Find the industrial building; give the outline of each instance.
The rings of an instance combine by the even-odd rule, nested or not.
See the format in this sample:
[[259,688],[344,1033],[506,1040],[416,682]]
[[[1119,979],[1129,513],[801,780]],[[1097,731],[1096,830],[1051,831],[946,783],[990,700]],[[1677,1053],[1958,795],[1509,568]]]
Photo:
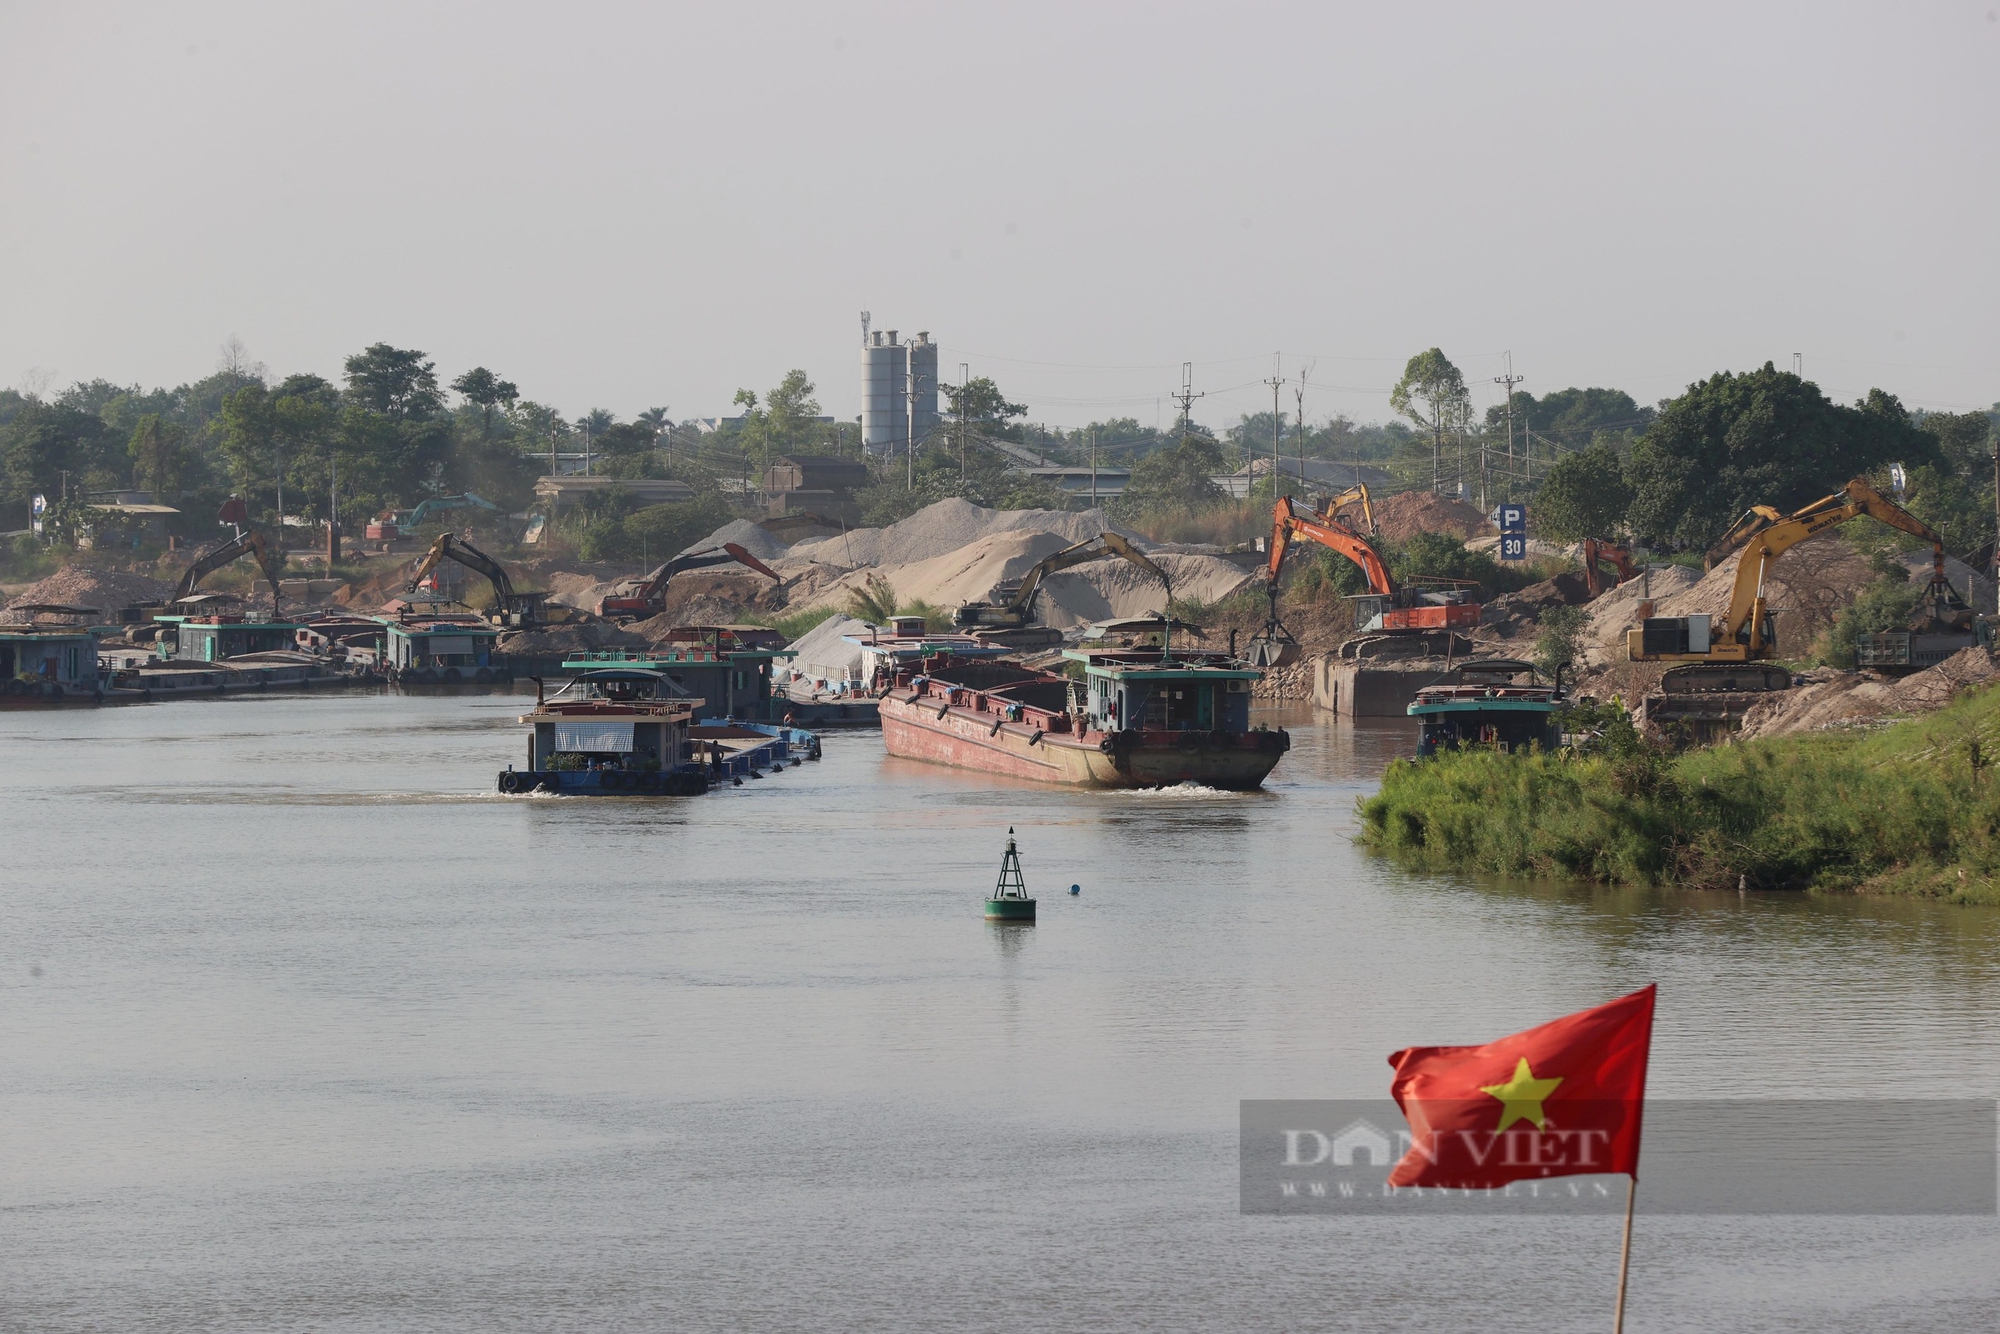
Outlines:
[[938,430],[938,349],[926,332],[918,332],[907,342],[899,341],[898,330],[870,331],[868,315],[863,315],[862,402],[862,438],[865,449],[876,455],[891,455],[907,447],[913,435],[920,444]]

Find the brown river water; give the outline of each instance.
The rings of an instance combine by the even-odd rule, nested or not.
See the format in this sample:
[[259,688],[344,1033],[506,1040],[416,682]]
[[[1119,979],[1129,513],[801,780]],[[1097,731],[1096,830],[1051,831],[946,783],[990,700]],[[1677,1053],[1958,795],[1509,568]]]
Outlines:
[[[520,697],[344,695],[0,715],[0,1330],[1367,1330],[1598,1331],[1609,1327],[1619,1241],[1616,1217],[1377,1219],[1243,1216],[1236,1197],[1239,1099],[1383,1097],[1389,1051],[1414,1043],[1484,1041],[1656,981],[1661,995],[1650,1092],[1660,1097],[2000,1096],[2000,912],[1895,902],[1666,894],[1416,877],[1356,849],[1354,803],[1412,734],[1286,712],[1296,746],[1260,795],[1079,793],[890,759],[875,733],[829,734],[824,761],[694,800],[499,798],[492,777],[520,752]],[[1634,1331],[2000,1329],[2000,1224],[1990,1217],[1648,1217],[1641,1210],[1627,1326]],[[1042,919],[1028,930],[987,925],[979,915],[1011,824]]]

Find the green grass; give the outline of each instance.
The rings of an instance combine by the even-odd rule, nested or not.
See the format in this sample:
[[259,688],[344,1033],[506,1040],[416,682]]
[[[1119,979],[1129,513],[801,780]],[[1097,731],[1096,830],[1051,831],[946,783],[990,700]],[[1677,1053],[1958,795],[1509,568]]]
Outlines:
[[1872,732],[1758,740],[1674,756],[1646,750],[1622,756],[1468,752],[1390,765],[1379,793],[1362,801],[1363,843],[1407,864],[1427,868],[1632,884],[1910,894],[1971,903],[2000,903],[2000,778],[1984,767],[2000,752],[2000,688],[1968,696],[1936,714]]

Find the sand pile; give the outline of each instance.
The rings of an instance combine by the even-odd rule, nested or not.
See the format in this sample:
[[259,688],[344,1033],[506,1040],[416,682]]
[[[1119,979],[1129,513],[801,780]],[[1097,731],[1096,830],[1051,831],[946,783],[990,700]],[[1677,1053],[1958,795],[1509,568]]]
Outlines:
[[12,607],[38,603],[90,607],[107,616],[114,616],[126,607],[160,604],[173,591],[173,585],[162,580],[130,572],[96,570],[86,566],[67,566],[23,591],[5,605]]
[[755,523],[738,519],[725,524],[706,537],[694,543],[679,554],[685,554],[731,543],[739,545],[761,560],[768,562],[783,557],[790,549],[786,543]]
[[1854,672],[1823,671],[1814,673],[1807,684],[1778,694],[1752,707],[1740,727],[1741,737],[1788,735],[1837,728],[1863,726],[1893,718],[1931,712],[1947,706],[1961,691],[1991,682],[2000,672],[1990,651],[1973,645],[1934,667],[1906,677],[1886,679]]
[[997,533],[1018,531],[1052,533],[1065,538],[1068,546],[1110,529],[1132,538],[1138,535],[1112,524],[1102,508],[1077,512],[1048,510],[999,511],[986,509],[957,498],[947,498],[883,529],[855,529],[846,534],[803,541],[790,548],[789,555],[852,568],[914,564],[948,554]]
[[[1494,532],[1494,526],[1474,507],[1430,492],[1412,491],[1372,501],[1372,510],[1382,538],[1392,542],[1402,542],[1420,532],[1439,532],[1466,539],[1486,536]],[[1359,527],[1363,523],[1360,504],[1354,503],[1339,510]]]
[[[1093,562],[1052,576],[1045,582],[1037,613],[1042,623],[1059,629],[1107,619],[1137,616],[1164,610],[1166,591],[1155,576],[1126,560],[1114,558]],[[1248,587],[1262,585],[1261,577],[1217,556],[1159,553],[1149,557],[1169,574],[1174,599],[1206,603],[1218,602]]]
[[[998,586],[1019,581],[1040,561],[1074,543],[1066,534],[1005,528],[960,548],[926,560],[850,572],[820,583],[809,595],[795,587],[791,606],[801,609],[829,606],[845,609],[854,595],[875,578],[889,583],[901,607],[920,602],[947,612],[969,601],[989,601]],[[1163,609],[1166,593],[1158,578],[1121,558],[1109,557],[1051,575],[1044,583],[1036,607],[1039,622],[1057,629]],[[1207,602],[1219,600],[1256,581],[1256,576],[1218,556],[1161,553],[1152,557],[1171,577],[1175,597]]]
[[796,653],[789,665],[790,675],[797,679],[833,682],[858,682],[861,678],[863,652],[860,646],[845,641],[845,635],[865,635],[871,628],[866,622],[836,613],[788,646]]

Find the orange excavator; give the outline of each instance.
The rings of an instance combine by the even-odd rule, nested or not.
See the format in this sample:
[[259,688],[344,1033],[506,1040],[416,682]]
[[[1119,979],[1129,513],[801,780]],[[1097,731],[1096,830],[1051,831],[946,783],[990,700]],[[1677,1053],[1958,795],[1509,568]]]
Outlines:
[[1468,631],[1479,624],[1482,608],[1474,599],[1475,583],[1457,580],[1428,580],[1416,585],[1399,587],[1371,542],[1342,518],[1307,508],[1302,514],[1290,497],[1281,498],[1275,503],[1267,569],[1267,590],[1271,615],[1262,633],[1250,642],[1251,662],[1261,666],[1281,666],[1297,659],[1300,647],[1277,617],[1277,602],[1284,559],[1294,539],[1314,542],[1347,558],[1362,570],[1370,592],[1354,597],[1357,629],[1365,636],[1412,637]]
[[[1638,577],[1641,570],[1633,563],[1629,549],[1603,539],[1586,538],[1582,544],[1584,572],[1589,592],[1594,599],[1609,588]],[[1606,561],[1616,570],[1616,578],[1612,583],[1606,584],[1601,566]]]
[[674,576],[686,571],[731,563],[740,564],[781,584],[784,580],[745,548],[735,543],[724,543],[719,547],[709,548],[683,555],[662,565],[642,580],[621,585],[600,601],[596,614],[607,619],[646,619],[665,611],[665,597],[668,585]]

